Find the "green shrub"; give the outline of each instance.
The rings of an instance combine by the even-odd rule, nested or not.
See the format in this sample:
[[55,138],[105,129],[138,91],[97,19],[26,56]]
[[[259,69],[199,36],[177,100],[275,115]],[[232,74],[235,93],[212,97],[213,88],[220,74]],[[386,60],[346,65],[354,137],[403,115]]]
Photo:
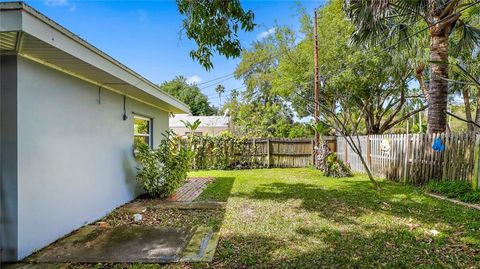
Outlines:
[[480,202],[480,191],[473,191],[472,187],[471,187],[470,183],[462,181],[445,181],[443,182],[431,182],[426,185],[426,190],[432,192],[440,194],[445,196],[449,198],[454,198],[464,202],[472,203],[476,203]]
[[137,167],[138,173],[136,178],[148,195],[161,198],[172,195],[186,180],[193,154],[192,150],[184,143],[170,132],[167,131],[157,149],[151,149],[148,144],[140,143],[135,143],[135,155],[140,167]]
[[353,174],[350,169],[348,165],[347,165],[342,161],[338,159],[336,153],[331,153],[326,159],[327,170],[323,171],[323,172],[325,176],[332,177],[349,177],[353,176]]
[[190,142],[195,153],[193,160],[193,170],[205,170],[212,169],[223,170],[232,169],[259,168],[263,167],[258,156],[254,156],[257,149],[257,144],[250,143],[249,139],[236,137],[230,133],[226,132],[214,137],[206,136],[194,136]]
[[459,198],[461,201],[469,203],[480,203],[480,191],[472,192],[474,191],[467,193],[466,193]]

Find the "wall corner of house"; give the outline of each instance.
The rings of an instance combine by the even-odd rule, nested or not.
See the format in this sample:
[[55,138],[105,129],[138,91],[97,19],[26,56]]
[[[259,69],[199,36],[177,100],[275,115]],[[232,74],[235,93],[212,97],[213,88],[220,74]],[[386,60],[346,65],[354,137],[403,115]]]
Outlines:
[[17,108],[18,80],[17,82],[18,64],[17,55],[1,55],[0,62],[0,160],[0,243],[1,252],[0,257],[1,262],[18,260],[18,193],[17,182],[18,184],[17,149],[17,124]]

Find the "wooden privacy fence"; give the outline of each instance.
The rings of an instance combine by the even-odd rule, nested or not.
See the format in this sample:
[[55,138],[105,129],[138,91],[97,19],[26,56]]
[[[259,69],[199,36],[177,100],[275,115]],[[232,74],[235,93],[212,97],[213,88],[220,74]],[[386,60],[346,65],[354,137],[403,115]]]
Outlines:
[[[480,146],[480,136],[473,133],[463,133],[461,134],[405,134],[375,135],[352,137],[356,145],[360,147],[363,157],[374,175],[398,181],[420,185],[430,180],[451,180],[468,181],[474,185],[478,184],[478,158]],[[353,171],[360,172],[366,172],[359,158],[352,150],[343,137],[337,137],[337,157],[350,165]],[[439,152],[433,150],[432,146],[437,138],[441,139],[441,144],[446,148]]]
[[272,138],[265,138],[261,139],[253,139],[248,141],[247,143],[251,143],[254,149],[257,149],[254,153],[260,165],[264,167],[306,167],[311,165],[313,159],[312,154],[313,145],[312,139],[294,139]]
[[[194,169],[230,169],[272,167],[307,167],[313,164],[313,140],[309,138],[299,138],[295,139],[281,138],[262,138],[243,140],[235,140],[231,139],[219,140],[206,138],[197,140],[195,147],[196,151],[196,155],[193,165]],[[333,151],[335,150],[335,137],[323,137]]]

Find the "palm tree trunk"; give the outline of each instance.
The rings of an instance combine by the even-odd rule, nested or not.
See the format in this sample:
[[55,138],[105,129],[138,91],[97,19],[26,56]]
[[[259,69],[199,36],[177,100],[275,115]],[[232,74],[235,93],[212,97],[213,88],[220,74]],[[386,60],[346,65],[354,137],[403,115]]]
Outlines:
[[466,120],[470,122],[467,123],[467,129],[469,132],[473,132],[474,130],[474,126],[472,123],[472,119],[471,108],[470,104],[469,91],[468,87],[464,87],[462,90],[462,92],[464,103],[465,110]]
[[[451,28],[449,27],[445,27],[442,29],[431,29],[430,55],[430,59],[432,62],[430,68],[430,85],[429,98],[428,121],[428,133],[441,133],[446,131],[447,123],[447,118],[448,88],[448,76],[448,50],[449,46],[448,31],[444,28]],[[433,27],[433,28],[437,28],[438,25]]]

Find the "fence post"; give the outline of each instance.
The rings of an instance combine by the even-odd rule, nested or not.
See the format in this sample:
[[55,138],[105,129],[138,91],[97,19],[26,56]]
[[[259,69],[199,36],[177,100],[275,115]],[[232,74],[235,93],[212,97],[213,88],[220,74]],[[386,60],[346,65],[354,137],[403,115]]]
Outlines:
[[478,190],[479,176],[479,169],[480,169],[479,165],[480,157],[479,159],[480,151],[480,135],[476,135],[475,141],[474,154],[475,154],[474,161],[474,174],[472,180],[472,188],[475,192],[476,191]]
[[344,136],[343,140],[344,138],[344,143],[345,159],[345,163],[348,163],[348,149],[349,145],[346,141],[346,139]]
[[271,156],[270,149],[270,138],[267,138],[267,167],[270,168],[270,160]]
[[410,136],[411,135],[407,134],[405,135],[404,136],[404,160],[403,175],[403,179],[404,183],[407,183],[407,180],[409,176],[408,174],[409,168],[409,164],[410,146]]
[[371,146],[370,135],[367,135],[366,138],[367,141],[366,146],[366,150],[368,167],[371,171]]
[[315,157],[315,149],[314,147],[315,145],[313,137],[311,140],[311,153],[312,165],[314,165],[315,167],[316,163],[314,162],[316,162]]
[[447,177],[447,171],[448,162],[451,157],[449,150],[450,148],[451,150],[450,141],[451,137],[451,133],[443,133],[445,134],[445,138],[444,147],[445,147],[444,152],[443,164],[442,171],[441,181],[446,181]]

